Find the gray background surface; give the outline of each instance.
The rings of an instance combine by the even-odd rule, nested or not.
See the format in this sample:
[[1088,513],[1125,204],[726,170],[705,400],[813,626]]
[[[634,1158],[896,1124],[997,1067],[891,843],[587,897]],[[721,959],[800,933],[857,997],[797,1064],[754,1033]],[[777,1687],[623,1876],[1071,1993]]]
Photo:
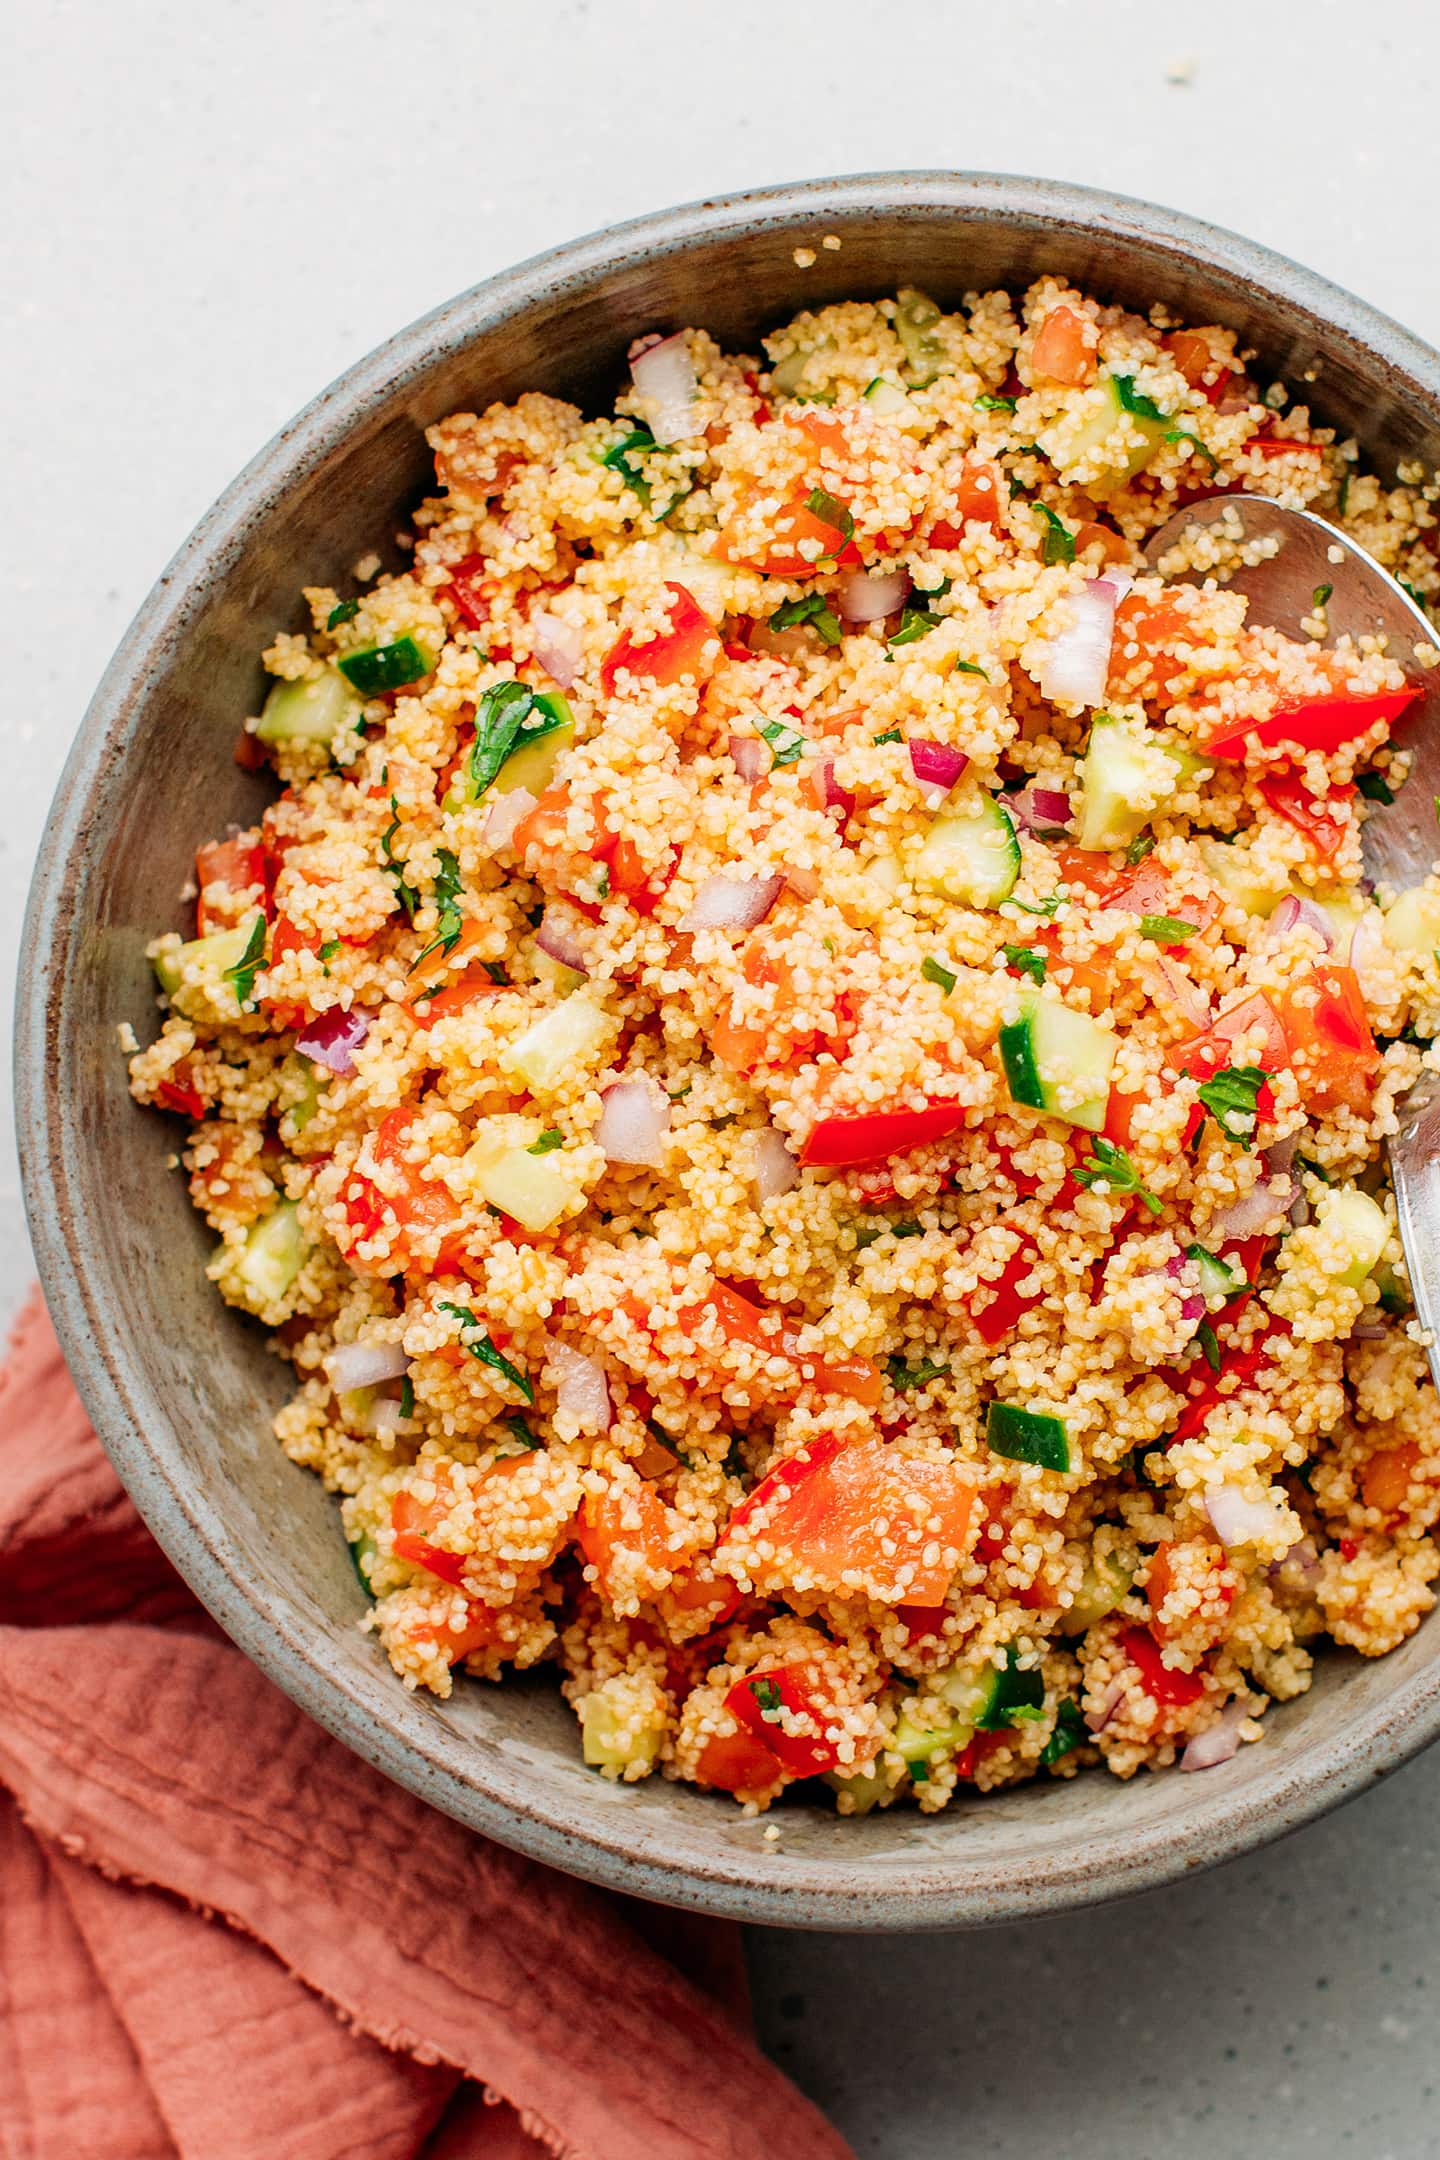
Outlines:
[[[1356,9],[1340,0],[1171,0],[831,1],[823,9],[682,0],[469,0],[54,0],[16,12],[6,38],[0,354],[5,625],[0,723],[0,995],[8,1012],[25,886],[52,787],[88,694],[123,626],[173,548],[236,469],[315,390],[396,327],[487,273],[600,224],[703,194],[824,173],[925,165],[1035,172],[1145,195],[1246,232],[1330,275],[1440,343],[1440,282],[1432,239],[1440,153],[1434,118],[1440,18],[1419,0]],[[970,1938],[751,1936],[764,2040],[871,2160],[1271,2156],[1440,2152],[1431,2079],[1440,2080],[1440,1750],[1342,1814],[1249,1861],[1125,1906]],[[9,1145],[0,1154],[0,1312],[17,1306],[31,1274]]]

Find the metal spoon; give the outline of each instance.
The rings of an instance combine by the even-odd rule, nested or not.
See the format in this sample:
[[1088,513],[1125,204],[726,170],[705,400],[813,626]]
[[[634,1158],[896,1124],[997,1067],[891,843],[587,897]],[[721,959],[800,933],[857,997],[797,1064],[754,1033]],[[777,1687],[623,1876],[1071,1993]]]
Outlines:
[[[1331,588],[1324,607],[1328,644],[1343,635],[1381,634],[1421,694],[1401,718],[1392,740],[1412,753],[1411,773],[1391,804],[1378,807],[1363,826],[1363,854],[1367,875],[1400,891],[1423,882],[1440,854],[1435,807],[1440,788],[1440,669],[1426,669],[1415,660],[1416,646],[1440,646],[1440,633],[1393,577],[1347,535],[1320,517],[1258,497],[1228,495],[1205,498],[1180,511],[1152,535],[1143,552],[1151,569],[1169,581],[1194,581],[1205,574],[1192,567],[1170,573],[1162,565],[1173,548],[1199,530],[1237,519],[1240,540],[1276,543],[1264,560],[1236,570],[1224,581],[1249,599],[1248,619],[1308,642],[1301,619],[1314,616],[1318,589]],[[1418,1320],[1429,1341],[1431,1369],[1440,1387],[1440,1077],[1426,1072],[1397,1108],[1401,1128],[1387,1143],[1398,1219]]]

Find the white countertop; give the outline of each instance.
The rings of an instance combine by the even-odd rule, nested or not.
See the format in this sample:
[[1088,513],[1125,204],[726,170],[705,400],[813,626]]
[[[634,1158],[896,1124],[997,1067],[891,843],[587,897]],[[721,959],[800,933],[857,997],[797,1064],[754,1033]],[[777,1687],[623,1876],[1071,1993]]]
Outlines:
[[[7,611],[0,749],[8,812],[0,823],[0,995],[9,1003],[28,871],[67,744],[111,648],[169,554],[235,470],[319,387],[390,332],[454,292],[542,247],[672,201],[822,173],[928,166],[1036,172],[1147,196],[1235,228],[1305,261],[1440,342],[1433,227],[1440,158],[1433,107],[1440,19],[1419,0],[1391,0],[1361,20],[1338,0],[1212,0],[1202,8],[1112,0],[912,0],[904,10],[833,0],[823,9],[597,0],[423,9],[389,0],[53,0],[19,12],[6,36],[10,99],[0,311],[8,513],[1,538]],[[1357,2154],[1399,2160],[1440,2151],[1431,2081],[1440,2042],[1440,1751],[1330,1821],[1232,1868],[1126,1906],[966,1939],[752,1937],[763,2034],[870,2160],[1016,2160]],[[13,1311],[30,1276],[10,1148],[0,1157],[0,1310]]]

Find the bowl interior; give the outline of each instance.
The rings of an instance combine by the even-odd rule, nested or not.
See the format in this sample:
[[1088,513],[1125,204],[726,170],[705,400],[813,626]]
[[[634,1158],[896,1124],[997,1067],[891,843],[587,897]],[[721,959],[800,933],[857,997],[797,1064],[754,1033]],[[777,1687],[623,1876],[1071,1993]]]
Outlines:
[[1382,470],[1408,454],[1440,462],[1440,362],[1403,332],[1302,271],[1226,235],[1135,204],[1036,183],[922,175],[820,184],[676,212],[568,249],[466,295],[371,357],[303,413],[221,501],[167,572],[113,663],[71,757],[42,853],[26,936],[32,971],[20,1014],[18,1075],[28,1200],[46,1288],[75,1374],[101,1434],[162,1544],[234,1636],[305,1707],[388,1772],[456,1816],[548,1861],[670,1901],[790,1924],[907,1927],[976,1924],[1138,1888],[1275,1836],[1402,1760],[1440,1725],[1440,1637],[1433,1623],[1382,1664],[1329,1654],[1308,1697],[1268,1717],[1265,1742],[1204,1778],[1086,1776],[956,1805],[933,1822],[901,1809],[843,1825],[826,1809],[785,1806],[779,1849],[726,1801],[658,1780],[618,1789],[583,1769],[573,1719],[548,1685],[462,1686],[448,1705],[405,1694],[357,1623],[363,1608],[331,1499],[280,1453],[268,1430],[288,1377],[253,1328],[223,1308],[202,1274],[208,1239],[173,1168],[176,1128],[130,1104],[116,1025],[154,1031],[153,989],[143,947],[156,929],[176,923],[197,840],[256,814],[268,791],[233,765],[233,740],[261,690],[257,653],[275,629],[297,625],[300,585],[342,581],[358,556],[400,523],[427,480],[423,426],[443,414],[540,388],[589,405],[616,387],[634,334],[696,322],[742,347],[800,306],[919,284],[942,301],[1050,271],[1142,312],[1160,297],[1180,316],[1234,325],[1270,374],[1298,383],[1313,369],[1316,416],[1356,435]]

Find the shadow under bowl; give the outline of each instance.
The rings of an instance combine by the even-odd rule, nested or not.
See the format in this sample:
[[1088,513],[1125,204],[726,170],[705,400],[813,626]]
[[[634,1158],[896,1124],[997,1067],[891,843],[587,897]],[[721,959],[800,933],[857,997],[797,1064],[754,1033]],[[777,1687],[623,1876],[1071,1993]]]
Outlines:
[[237,726],[261,694],[257,651],[275,627],[295,622],[301,584],[343,583],[355,558],[397,527],[426,488],[426,423],[536,388],[592,406],[613,396],[634,334],[695,323],[742,347],[802,306],[920,286],[948,306],[968,292],[1055,272],[1110,301],[1235,327],[1266,379],[1307,383],[1316,418],[1358,438],[1366,460],[1386,474],[1407,455],[1440,464],[1440,357],[1388,319],[1289,261],[1198,221],[1104,193],[1020,178],[917,172],[785,186],[650,216],[547,254],[456,298],[360,363],[305,409],[230,487],[168,567],[127,634],[77,734],[43,842],[27,917],[17,1024],[17,1092],[27,1206],[46,1295],[77,1385],[114,1464],[163,1548],[237,1644],[309,1713],[392,1778],[458,1819],[542,1861],[653,1899],[756,1921],[812,1927],[914,1929],[988,1924],[1132,1893],[1253,1848],[1315,1816],[1401,1763],[1440,1731],[1440,1624],[1433,1620],[1385,1661],[1323,1655],[1310,1694],[1267,1717],[1265,1741],[1203,1776],[1141,1776],[1124,1786],[1100,1772],[960,1802],[934,1820],[902,1808],[849,1822],[804,1804],[782,1808],[779,1847],[727,1800],[659,1779],[621,1788],[583,1768],[574,1720],[550,1685],[461,1686],[448,1704],[404,1692],[357,1621],[364,1609],[330,1497],[279,1451],[269,1428],[289,1378],[253,1327],[222,1305],[202,1272],[209,1238],[166,1160],[177,1131],[130,1102],[116,1024],[154,1025],[147,939],[172,921],[197,842],[258,813],[267,791],[231,761]]

